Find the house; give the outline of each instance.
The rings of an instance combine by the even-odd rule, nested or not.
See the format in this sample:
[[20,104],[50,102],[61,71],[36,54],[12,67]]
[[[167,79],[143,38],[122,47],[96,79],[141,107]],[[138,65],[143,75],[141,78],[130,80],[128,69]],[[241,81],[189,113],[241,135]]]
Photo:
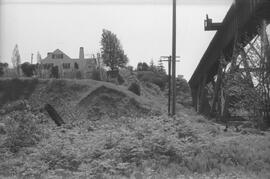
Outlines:
[[97,67],[97,60],[95,57],[89,58],[85,58],[84,55],[84,48],[80,46],[79,53],[79,58],[71,58],[63,52],[61,50],[57,49],[53,52],[49,52],[45,58],[41,60],[41,72],[43,77],[47,77],[47,79],[50,75],[50,71],[53,66],[57,66],[60,78],[91,78],[92,74],[92,73]]

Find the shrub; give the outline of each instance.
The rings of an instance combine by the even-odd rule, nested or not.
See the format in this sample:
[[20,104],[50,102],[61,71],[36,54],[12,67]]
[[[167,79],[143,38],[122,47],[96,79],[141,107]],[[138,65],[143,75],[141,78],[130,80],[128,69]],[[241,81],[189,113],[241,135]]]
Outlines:
[[145,71],[139,71],[137,74],[137,78],[141,81],[146,82],[150,82],[155,84],[160,87],[161,90],[164,90],[166,85],[167,79],[166,75],[158,73],[159,72]]
[[139,96],[140,96],[141,92],[140,86],[136,83],[132,83],[129,87],[128,90],[134,93]]
[[125,81],[123,77],[119,74],[118,75],[117,80],[120,85],[122,85]]
[[97,81],[101,81],[101,78],[100,73],[98,69],[95,69],[92,73],[92,79]]
[[59,70],[58,66],[53,66],[51,69],[51,78],[59,78]]
[[26,77],[30,77],[33,76],[36,69],[36,65],[31,64],[28,62],[26,62],[22,64],[21,67],[21,68],[23,72]]
[[8,102],[13,101],[20,99],[24,99],[30,97],[31,93],[32,94],[36,87],[38,83],[38,80],[36,79],[29,79],[23,80],[15,78],[14,79],[2,80],[0,82],[0,94],[1,92],[0,99],[0,106]]
[[29,147],[34,145],[39,141],[41,132],[40,132],[36,126],[35,121],[35,117],[32,113],[28,112],[21,112],[15,111],[17,112],[12,113],[10,118],[7,123],[7,137],[5,141],[5,146],[9,148],[11,152],[15,153],[19,151],[21,148],[25,147]]

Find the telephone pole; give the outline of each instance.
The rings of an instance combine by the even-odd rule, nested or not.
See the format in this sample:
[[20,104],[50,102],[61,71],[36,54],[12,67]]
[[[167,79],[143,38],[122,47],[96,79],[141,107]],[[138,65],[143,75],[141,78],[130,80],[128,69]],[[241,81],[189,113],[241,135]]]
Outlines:
[[33,55],[35,54],[31,53],[31,64],[33,64]]
[[176,111],[176,79],[176,0],[173,0],[173,8],[172,29],[172,97],[173,95],[172,104],[172,116],[174,116]]
[[[164,58],[168,60],[160,60],[161,62],[164,61],[168,62],[168,116],[172,115],[171,114],[171,90],[172,92],[171,87],[172,87],[171,84],[171,75],[172,77],[171,73],[172,65],[171,66],[172,62],[172,56],[161,56],[161,59]],[[180,58],[178,55],[176,58]],[[181,61],[177,61],[175,62],[179,62]]]

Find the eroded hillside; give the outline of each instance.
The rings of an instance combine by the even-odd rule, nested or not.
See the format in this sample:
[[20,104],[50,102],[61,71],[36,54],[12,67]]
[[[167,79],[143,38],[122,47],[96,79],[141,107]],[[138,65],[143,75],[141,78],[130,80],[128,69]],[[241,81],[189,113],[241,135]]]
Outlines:
[[[17,90],[0,89],[1,104],[1,116],[0,121],[4,130],[0,135],[0,178],[7,178],[98,178],[184,178],[188,177],[195,178],[270,178],[270,136],[268,132],[262,132],[255,129],[243,129],[239,132],[235,132],[233,128],[224,133],[224,126],[215,123],[197,114],[190,108],[177,104],[177,114],[173,119],[166,116],[166,99],[160,95],[156,97],[156,92],[150,87],[144,86],[145,93],[139,96],[128,91],[126,87],[113,85],[108,83],[86,80],[75,81],[67,80],[44,80],[31,83],[27,81],[22,82],[23,86],[28,91],[26,84],[35,84],[30,93],[20,91],[18,96],[4,96]],[[51,103],[67,123],[58,128],[42,108],[45,103]],[[7,87],[11,82],[5,81]]]

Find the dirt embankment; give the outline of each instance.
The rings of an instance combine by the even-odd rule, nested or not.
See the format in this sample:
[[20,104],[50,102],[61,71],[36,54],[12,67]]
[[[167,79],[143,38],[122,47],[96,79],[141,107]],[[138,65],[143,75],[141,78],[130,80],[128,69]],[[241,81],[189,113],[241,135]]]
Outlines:
[[51,104],[60,114],[67,121],[73,120],[72,121],[80,119],[97,120],[103,116],[108,116],[111,118],[115,118],[123,116],[130,116],[139,117],[150,114],[158,114],[161,110],[157,104],[157,102],[148,98],[138,96],[127,90],[127,87],[114,85],[109,83],[90,80],[49,80],[27,79],[7,79],[3,80],[0,80],[0,107],[7,105],[15,101],[24,99],[29,101],[30,105],[37,109],[42,108],[47,103]]
[[130,96],[127,92],[104,86],[100,86],[102,87],[99,87],[93,91],[79,102],[78,106],[86,111],[89,119],[96,120],[105,115],[110,117],[111,118],[117,118],[123,116],[141,116],[147,114],[151,111],[150,107],[148,107],[144,104],[143,104],[135,97]]

